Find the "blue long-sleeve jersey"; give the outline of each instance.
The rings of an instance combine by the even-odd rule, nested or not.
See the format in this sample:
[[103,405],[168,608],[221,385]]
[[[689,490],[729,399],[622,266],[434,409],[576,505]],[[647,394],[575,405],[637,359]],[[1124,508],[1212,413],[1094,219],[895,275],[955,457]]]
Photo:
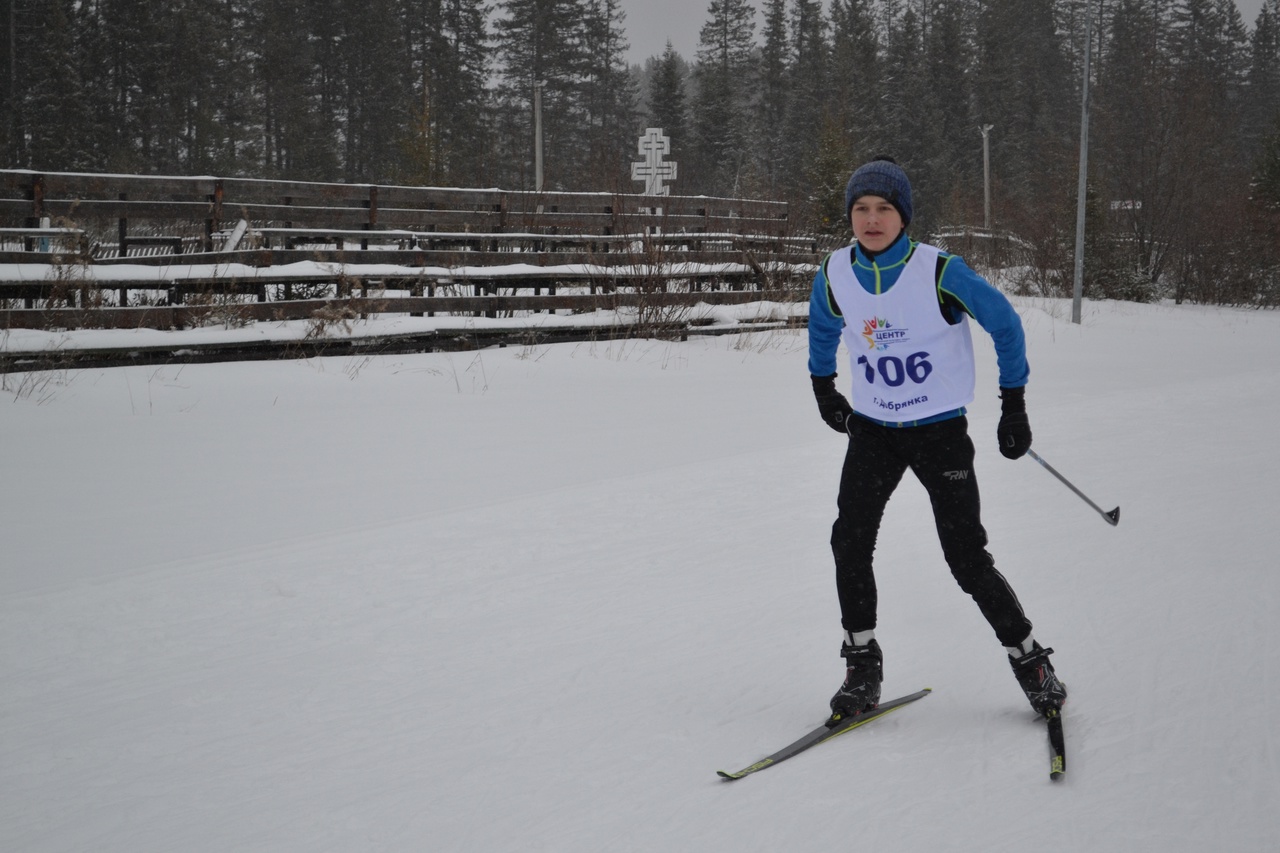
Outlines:
[[[972,317],[992,338],[996,351],[1000,386],[1010,388],[1026,386],[1029,376],[1024,336],[1021,319],[1004,294],[975,272],[958,256],[942,253],[943,268],[938,283],[941,310],[960,310]],[[809,311],[809,372],[815,376],[829,376],[837,372],[837,352],[845,322],[831,294],[823,263],[814,278]],[[858,282],[871,294],[883,293],[892,288],[917,245],[904,234],[889,247],[871,258],[858,246],[853,254],[853,269]]]

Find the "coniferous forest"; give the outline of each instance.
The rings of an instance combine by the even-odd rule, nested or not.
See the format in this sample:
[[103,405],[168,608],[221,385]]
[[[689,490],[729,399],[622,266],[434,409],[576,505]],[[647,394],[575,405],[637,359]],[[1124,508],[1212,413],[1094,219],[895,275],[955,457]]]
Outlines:
[[[765,0],[760,13],[746,0],[712,0],[686,23],[701,33],[694,57],[667,51],[628,67],[626,21],[618,0],[288,0],[0,0],[5,24],[0,144],[6,168],[230,176],[517,189],[534,188],[534,92],[540,90],[546,189],[637,192],[629,171],[644,127],[663,126],[680,169],[671,192],[787,200],[805,230],[845,233],[841,189],[852,167],[876,154],[891,153],[913,176],[917,237],[986,225],[988,191],[991,227],[1022,250],[1031,269],[1025,288],[1053,294],[1069,279],[1075,225],[1082,86],[1089,19],[1091,112],[1087,218],[1087,291],[1091,296],[1274,305],[1280,302],[1280,0],[1266,0],[1255,22],[1245,22],[1232,0]],[[989,179],[984,179],[982,128],[988,128]]]

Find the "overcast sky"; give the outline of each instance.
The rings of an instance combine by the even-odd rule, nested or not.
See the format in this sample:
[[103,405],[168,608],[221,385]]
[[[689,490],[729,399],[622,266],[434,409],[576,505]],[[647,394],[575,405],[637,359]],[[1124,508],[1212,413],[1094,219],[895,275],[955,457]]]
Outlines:
[[[669,39],[677,52],[687,59],[693,59],[696,53],[700,29],[707,19],[710,0],[621,0],[621,6],[626,13],[625,28],[630,45],[629,62],[640,65],[649,57],[662,54]],[[757,37],[759,32],[761,0],[751,0],[757,10],[756,21]]]
[[[701,27],[706,20],[710,0],[622,0],[621,4],[626,14],[626,33],[631,46],[629,62],[641,64],[649,57],[662,54],[668,38],[679,53],[687,59],[694,59]],[[1263,0],[1236,0],[1245,23],[1251,30]],[[759,33],[761,0],[752,0],[756,9],[757,36]]]
[[1237,0],[1237,5],[1247,26],[1252,30],[1253,26],[1262,4],[1263,0]]

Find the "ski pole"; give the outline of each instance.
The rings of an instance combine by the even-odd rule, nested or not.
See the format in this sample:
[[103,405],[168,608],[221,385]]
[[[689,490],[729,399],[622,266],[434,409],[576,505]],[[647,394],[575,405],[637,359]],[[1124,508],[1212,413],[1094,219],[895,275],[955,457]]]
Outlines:
[[1112,526],[1118,525],[1120,510],[1119,506],[1108,512],[1103,510],[1034,451],[1028,448],[1027,454],[1059,480],[1097,512]]

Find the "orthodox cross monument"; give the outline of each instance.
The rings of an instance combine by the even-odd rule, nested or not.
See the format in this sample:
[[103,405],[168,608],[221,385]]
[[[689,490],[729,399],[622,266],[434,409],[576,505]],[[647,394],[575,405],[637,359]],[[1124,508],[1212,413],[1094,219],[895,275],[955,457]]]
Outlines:
[[674,181],[677,177],[677,162],[663,162],[664,155],[670,154],[670,138],[664,134],[662,128],[647,128],[644,135],[638,138],[638,152],[644,160],[632,163],[632,180],[645,182],[644,195],[655,196],[668,196],[671,188],[665,185],[665,181]]

